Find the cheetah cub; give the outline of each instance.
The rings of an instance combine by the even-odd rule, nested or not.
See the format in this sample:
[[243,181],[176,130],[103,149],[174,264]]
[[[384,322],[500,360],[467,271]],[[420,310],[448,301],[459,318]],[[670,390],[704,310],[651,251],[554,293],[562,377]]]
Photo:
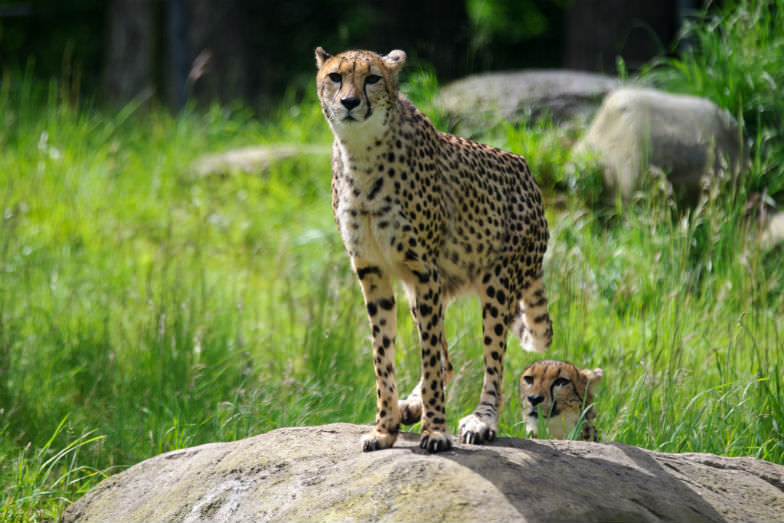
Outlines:
[[[435,453],[452,447],[446,423],[444,385],[451,371],[443,325],[444,309],[451,299],[465,292],[477,292],[481,298],[485,371],[478,407],[459,422],[459,441],[478,444],[497,435],[497,412],[500,407],[507,333],[512,328],[527,350],[543,351],[551,344],[552,332],[542,276],[542,261],[549,235],[540,193],[523,157],[437,131],[429,120],[398,91],[398,76],[407,55],[398,49],[384,56],[365,50],[348,51],[332,56],[319,47],[316,51],[317,87],[321,107],[334,135],[332,167],[332,204],[334,217],[362,291],[370,323],[376,380],[377,410],[374,430],[361,439],[365,452],[393,446],[401,423],[410,424],[422,419],[421,447]],[[407,400],[399,401],[395,374],[396,314],[392,278],[402,282],[418,332],[421,349],[421,373],[419,383]]]
[[546,427],[550,437],[566,440],[579,424],[579,439],[590,441],[598,441],[599,437],[596,429],[592,422],[595,417],[593,405],[593,393],[604,375],[601,368],[581,370],[571,363],[553,360],[536,361],[525,368],[520,380],[521,401],[527,432],[535,438],[539,433],[539,429]]

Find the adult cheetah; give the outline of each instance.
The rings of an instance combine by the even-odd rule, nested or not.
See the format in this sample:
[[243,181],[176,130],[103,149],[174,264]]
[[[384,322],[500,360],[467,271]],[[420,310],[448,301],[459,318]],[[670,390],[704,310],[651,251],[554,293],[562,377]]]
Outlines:
[[[334,134],[332,169],[332,202],[334,217],[363,293],[371,328],[377,395],[375,429],[361,440],[365,452],[393,446],[401,424],[422,420],[421,447],[435,453],[452,447],[445,419],[445,375],[450,371],[443,322],[445,304],[463,292],[476,291],[481,299],[485,369],[480,400],[474,412],[459,421],[459,441],[476,444],[494,439],[497,433],[497,412],[500,407],[507,333],[510,328],[519,336],[525,349],[542,352],[551,344],[552,332],[542,274],[542,261],[549,237],[540,191],[521,156],[437,131],[429,120],[398,91],[398,76],[407,54],[397,49],[384,56],[365,50],[348,51],[333,56],[316,48],[317,88],[322,110]],[[395,344],[396,316],[392,278],[402,281],[418,331],[422,357],[420,382],[408,399],[399,402],[395,373]]]

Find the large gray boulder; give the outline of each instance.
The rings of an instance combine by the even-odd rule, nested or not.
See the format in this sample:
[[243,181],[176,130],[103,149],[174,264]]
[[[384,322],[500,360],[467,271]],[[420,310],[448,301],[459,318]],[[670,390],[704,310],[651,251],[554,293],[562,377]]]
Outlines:
[[624,200],[629,200],[644,183],[646,175],[657,172],[665,174],[675,190],[689,200],[695,200],[704,185],[712,181],[705,176],[738,174],[744,165],[741,133],[736,122],[728,112],[707,99],[693,96],[671,94],[648,88],[624,87],[607,95],[583,138],[575,146],[572,153],[578,157],[588,153],[594,155],[600,163],[606,188],[611,195],[620,194]]
[[469,76],[446,85],[441,90],[439,102],[449,115],[458,122],[458,132],[468,132],[472,130],[486,128],[501,120],[519,122],[550,115],[556,123],[569,123],[575,121],[581,125],[588,122],[606,93],[620,85],[619,79],[599,74],[568,70],[529,70],[525,71],[487,73]]
[[102,482],[65,511],[63,522],[116,521],[396,521],[690,521],[784,521],[784,467],[753,458],[726,458],[705,454],[664,454],[619,444],[513,439],[501,438],[486,446],[455,445],[452,451],[431,455],[418,448],[418,435],[403,432],[394,448],[370,453],[360,452],[359,437],[370,428],[343,423],[317,427],[285,428],[240,441],[211,444],[170,452],[140,463]]

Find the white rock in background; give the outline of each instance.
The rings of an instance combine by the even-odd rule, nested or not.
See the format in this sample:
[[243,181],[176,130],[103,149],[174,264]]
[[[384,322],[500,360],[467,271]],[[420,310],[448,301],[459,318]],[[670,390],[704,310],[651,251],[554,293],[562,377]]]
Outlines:
[[305,155],[330,155],[331,147],[315,145],[299,145],[271,144],[259,146],[250,146],[217,153],[206,154],[196,159],[190,169],[198,176],[209,176],[213,175],[224,176],[237,172],[252,173],[259,173],[268,169],[273,163],[293,157]]
[[763,248],[770,248],[784,243],[784,212],[778,212],[768,219],[766,224],[760,236],[760,242]]
[[682,192],[688,199],[694,199],[700,193],[703,175],[721,172],[737,174],[744,166],[741,134],[736,121],[728,112],[707,99],[693,96],[671,94],[649,88],[626,87],[615,90],[606,96],[585,135],[575,146],[572,154],[581,155],[587,152],[597,155],[602,168],[605,185],[611,195],[620,194],[625,201],[643,184],[643,177],[653,169],[666,173],[676,193]]

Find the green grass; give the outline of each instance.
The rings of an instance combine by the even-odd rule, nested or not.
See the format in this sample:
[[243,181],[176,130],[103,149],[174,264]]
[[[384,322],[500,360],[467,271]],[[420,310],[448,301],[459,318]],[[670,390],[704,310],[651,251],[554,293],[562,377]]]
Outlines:
[[0,520],[5,521],[43,520],[56,520],[61,512],[70,502],[72,496],[84,494],[99,480],[105,477],[104,473],[88,466],[81,465],[79,452],[82,448],[99,443],[103,440],[103,436],[93,436],[86,432],[57,450],[51,447],[65,425],[65,417],[55,429],[53,434],[42,446],[31,453],[30,445],[26,446],[21,452],[13,467],[7,470],[0,508]]
[[[243,107],[187,109],[176,118],[159,109],[131,104],[116,112],[69,107],[57,84],[38,86],[25,75],[5,75],[0,94],[0,520],[54,520],[66,506],[103,477],[160,452],[213,441],[238,439],[279,427],[344,421],[369,424],[374,418],[374,382],[367,327],[360,294],[331,217],[329,156],[309,155],[279,162],[263,173],[200,177],[189,167],[201,154],[256,143],[329,143],[331,138],[312,92],[303,100],[286,99],[277,113],[259,119]],[[750,173],[737,188],[726,181],[710,199],[693,209],[678,209],[656,184],[623,210],[597,204],[595,172],[568,171],[568,145],[576,137],[545,122],[497,129],[482,139],[525,154],[546,193],[551,236],[545,271],[556,340],[547,356],[606,371],[596,394],[597,425],[605,439],[663,451],[694,451],[756,456],[784,464],[784,286],[780,249],[761,250],[744,204],[751,193],[781,186],[784,155],[767,137],[778,130],[762,120],[748,137],[753,152]],[[448,392],[448,416],[452,431],[477,402],[481,380],[480,308],[476,299],[464,299],[447,310],[447,336],[456,373]],[[524,437],[516,380],[533,357],[510,338],[500,435]],[[410,389],[418,378],[419,359],[415,331],[402,300],[399,309],[398,366],[401,391]],[[448,120],[431,105],[438,88],[431,74],[409,72],[403,89],[444,129]],[[771,98],[777,112],[784,102]]]

